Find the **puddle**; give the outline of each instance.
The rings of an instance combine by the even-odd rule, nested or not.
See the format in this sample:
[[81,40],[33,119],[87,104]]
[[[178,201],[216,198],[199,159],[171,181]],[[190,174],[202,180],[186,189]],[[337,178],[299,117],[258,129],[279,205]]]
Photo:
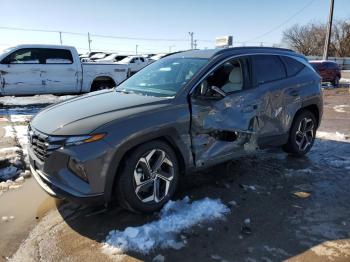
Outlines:
[[9,191],[0,196],[0,218],[4,216],[8,217],[12,216],[15,217],[7,222],[0,221],[0,255],[4,258],[14,253],[17,249],[21,242],[40,219],[50,210],[60,204],[60,201],[50,197],[42,190],[33,178],[29,178],[20,189]]

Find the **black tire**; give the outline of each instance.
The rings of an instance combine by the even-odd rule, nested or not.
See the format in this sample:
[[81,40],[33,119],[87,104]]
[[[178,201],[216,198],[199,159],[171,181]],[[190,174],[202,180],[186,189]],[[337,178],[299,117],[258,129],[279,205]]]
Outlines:
[[340,80],[338,76],[336,76],[332,82],[332,84],[334,88],[338,88],[339,86],[339,82]]
[[110,89],[114,87],[113,83],[112,83],[108,81],[97,81],[93,83],[91,88],[91,92],[98,91],[106,89]]
[[[315,139],[316,133],[317,124],[316,119],[313,113],[307,110],[305,110],[296,116],[294,120],[290,130],[288,142],[283,146],[283,150],[286,152],[298,157],[302,156],[309,152],[313,145]],[[305,130],[309,130],[304,133],[299,130],[301,127],[303,130],[303,126],[305,126]],[[302,132],[304,137],[303,139],[301,134]]]
[[[116,191],[116,195],[121,206],[134,212],[151,213],[159,210],[174,194],[177,187],[179,176],[179,166],[176,154],[168,144],[160,140],[156,140],[145,143],[139,146],[127,155],[124,161],[122,169],[118,176],[117,182],[115,186]],[[163,163],[159,169],[163,169],[158,173],[167,174],[164,170],[169,169],[168,179],[171,173],[173,175],[167,190],[167,180],[157,177],[157,171],[147,172],[145,166],[149,166],[151,170],[156,164],[156,160],[160,159],[161,152],[165,152],[167,160]],[[153,199],[156,186],[156,182],[158,186],[158,196],[163,195],[164,192],[164,197],[157,200],[153,200],[145,202],[141,201],[151,198],[150,192],[147,193],[147,189],[153,190]],[[150,155],[153,150],[156,150],[151,157],[148,165],[144,165],[142,159],[145,160]],[[139,180],[146,186],[137,186],[136,177],[139,174]],[[153,180],[148,178],[148,173],[150,177],[155,176],[153,184],[149,181]],[[168,163],[168,159],[172,164],[172,168]]]

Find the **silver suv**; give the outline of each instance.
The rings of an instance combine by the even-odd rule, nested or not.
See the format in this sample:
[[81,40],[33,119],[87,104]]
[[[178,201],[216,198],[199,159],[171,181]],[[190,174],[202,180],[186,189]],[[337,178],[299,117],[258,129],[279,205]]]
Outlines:
[[286,152],[300,157],[311,149],[322,115],[322,96],[319,76],[303,56],[290,50],[273,48],[244,47],[218,50],[189,51],[168,56],[148,66],[112,90],[105,90],[91,93],[48,107],[33,118],[28,129],[30,141],[29,151],[31,170],[39,184],[51,195],[90,203],[108,202],[116,198],[125,208],[140,212],[152,212],[161,208],[174,194],[180,176],[268,147],[282,147]]

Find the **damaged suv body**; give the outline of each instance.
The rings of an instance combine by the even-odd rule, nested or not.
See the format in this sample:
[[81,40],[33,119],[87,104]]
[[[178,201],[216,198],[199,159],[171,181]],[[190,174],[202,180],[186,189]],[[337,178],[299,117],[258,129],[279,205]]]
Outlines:
[[290,50],[273,48],[244,47],[218,50],[189,51],[169,56],[146,67],[113,90],[95,92],[75,98],[47,108],[34,117],[29,126],[29,153],[31,169],[38,183],[51,195],[76,200],[107,202],[117,198],[125,208],[137,211],[150,212],[157,210],[174,194],[180,176],[270,146],[281,146],[286,152],[300,156],[308,152],[312,146],[322,115],[322,96],[320,86],[320,78],[304,57]]

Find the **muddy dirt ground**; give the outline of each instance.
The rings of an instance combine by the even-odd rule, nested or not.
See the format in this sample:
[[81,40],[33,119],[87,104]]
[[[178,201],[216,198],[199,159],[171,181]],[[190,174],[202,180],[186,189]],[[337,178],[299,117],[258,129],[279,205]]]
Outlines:
[[[125,254],[106,255],[102,252],[101,247],[109,231],[115,229],[122,230],[129,226],[137,226],[158,219],[157,214],[145,216],[133,214],[120,209],[115,203],[108,207],[87,207],[53,200],[43,193],[32,178],[27,179],[19,189],[11,190],[0,195],[0,216],[14,215],[14,219],[7,222],[0,222],[0,260],[12,259],[17,261],[151,261],[160,254],[168,261],[350,261],[350,96],[349,89],[338,88],[324,91],[325,112],[320,130],[326,135],[321,139],[317,139],[311,152],[305,158],[294,158],[277,149],[264,151],[257,154],[241,158],[182,179],[176,200],[188,196],[193,200],[201,199],[205,197],[218,198],[231,207],[231,212],[222,220],[198,225],[181,233],[186,245],[181,250],[167,249],[158,249],[147,255],[130,252]],[[243,221],[248,218],[251,222],[249,228],[252,232],[241,232]],[[0,147],[13,146],[8,143],[2,142]],[[0,136],[4,133],[0,127]]]

